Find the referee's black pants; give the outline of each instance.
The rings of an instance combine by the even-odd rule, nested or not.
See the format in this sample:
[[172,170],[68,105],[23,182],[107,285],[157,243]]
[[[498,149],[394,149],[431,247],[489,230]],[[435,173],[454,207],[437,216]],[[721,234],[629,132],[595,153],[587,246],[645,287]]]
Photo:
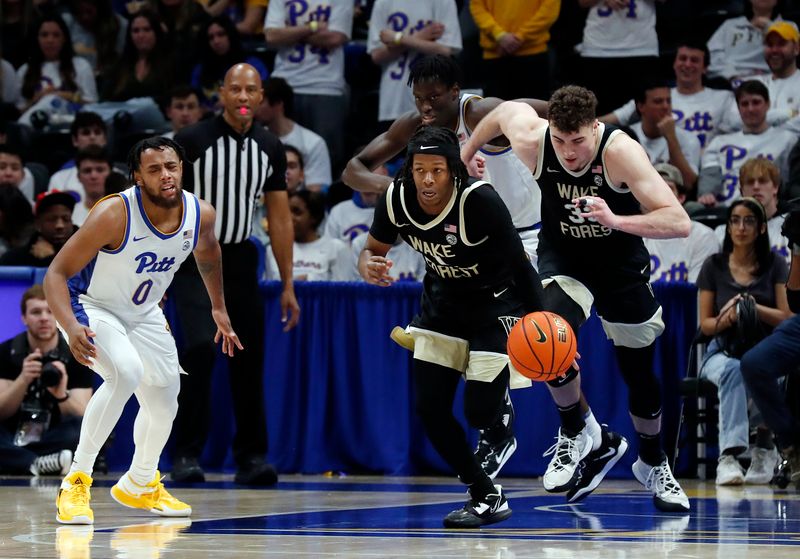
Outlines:
[[[234,458],[240,468],[246,467],[251,458],[265,458],[268,447],[263,385],[264,345],[264,324],[263,301],[259,290],[257,273],[258,255],[256,246],[247,240],[241,243],[222,244],[223,281],[226,306],[234,329],[245,349],[235,351],[234,357],[228,358],[229,378],[236,429],[233,441]],[[211,317],[211,306],[205,287],[192,259],[186,263],[176,275],[170,292],[176,304],[183,337],[180,363],[188,375],[181,375],[181,387],[178,413],[174,423],[174,441],[173,460],[182,457],[199,458],[206,443],[210,419],[227,421],[227,417],[217,418],[218,411],[211,398],[211,380],[216,354],[213,338],[217,328]]]

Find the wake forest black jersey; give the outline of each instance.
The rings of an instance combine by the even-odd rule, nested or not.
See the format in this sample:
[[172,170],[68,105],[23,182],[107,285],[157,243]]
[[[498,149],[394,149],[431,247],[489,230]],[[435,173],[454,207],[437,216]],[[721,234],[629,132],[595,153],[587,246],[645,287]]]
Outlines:
[[415,185],[392,183],[377,203],[370,233],[379,242],[392,245],[398,236],[424,257],[426,264],[426,287],[429,281],[441,288],[436,292],[458,294],[470,291],[488,289],[509,283],[521,265],[530,267],[518,234],[514,228],[509,212],[502,200],[492,187],[482,180],[455,188],[447,205],[439,215],[433,216],[424,213],[419,205]]
[[603,198],[611,210],[618,215],[633,215],[641,213],[639,203],[625,184],[614,185],[609,181],[604,160],[605,150],[614,137],[625,133],[613,126],[600,124],[600,136],[593,160],[582,170],[574,172],[565,169],[556,155],[549,132],[549,127],[544,130],[536,168],[534,175],[540,185],[542,196],[542,226],[539,235],[540,250],[554,250],[561,254],[584,258],[622,259],[626,260],[635,255],[648,255],[641,238],[618,230],[612,230],[592,219],[586,218],[571,200],[584,196],[595,196]]

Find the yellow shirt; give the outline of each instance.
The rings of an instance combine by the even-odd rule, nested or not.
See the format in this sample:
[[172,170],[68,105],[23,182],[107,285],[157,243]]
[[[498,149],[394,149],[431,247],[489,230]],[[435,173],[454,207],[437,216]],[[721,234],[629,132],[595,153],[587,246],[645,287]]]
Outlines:
[[513,54],[517,56],[538,54],[546,51],[550,35],[549,30],[559,15],[561,0],[470,0],[470,11],[480,31],[480,44],[483,49],[483,58],[490,59],[500,57],[497,40],[503,33],[512,32],[523,41],[522,46]]

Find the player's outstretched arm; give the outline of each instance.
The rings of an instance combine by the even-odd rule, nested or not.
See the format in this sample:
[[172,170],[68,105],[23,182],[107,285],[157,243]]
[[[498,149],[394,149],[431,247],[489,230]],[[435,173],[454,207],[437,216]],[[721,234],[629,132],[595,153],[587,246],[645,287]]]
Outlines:
[[416,128],[420,125],[421,119],[418,113],[414,111],[401,116],[392,124],[388,130],[375,138],[362,150],[349,161],[342,175],[343,182],[353,189],[362,192],[384,192],[392,181],[392,177],[375,173],[372,171],[395,156],[405,149]]
[[494,138],[503,135],[508,139],[515,154],[531,171],[535,172],[539,146],[539,131],[547,126],[547,121],[541,118],[529,104],[515,101],[506,101],[499,105],[485,116],[474,130],[468,141],[464,145],[461,153],[462,159],[469,168],[472,161],[479,149]]
[[57,321],[69,338],[70,349],[77,361],[86,366],[92,366],[91,360],[96,356],[96,349],[91,340],[95,334],[89,327],[79,323],[73,312],[67,284],[68,279],[75,275],[87,266],[102,248],[117,249],[125,240],[127,215],[123,200],[118,196],[113,196],[102,200],[95,206],[80,229],[74,233],[57,254],[49,267],[44,279],[44,287],[48,303]]
[[359,256],[358,268],[360,274],[366,282],[375,285],[386,287],[394,283],[395,278],[389,275],[389,271],[394,263],[385,257],[391,248],[391,245],[383,243],[377,240],[369,233],[365,245]]
[[212,307],[212,316],[218,328],[214,340],[216,344],[222,338],[222,352],[230,356],[234,355],[234,348],[244,349],[232,327],[225,304],[223,288],[221,253],[221,249],[215,234],[214,229],[216,214],[213,206],[203,200],[199,200],[201,218],[197,244],[193,252],[194,257],[210,299]]
[[608,145],[605,158],[609,179],[617,186],[626,184],[642,207],[642,214],[625,216],[612,214],[601,198],[596,200],[595,204],[588,207],[585,216],[594,218],[603,225],[645,238],[668,238],[687,237],[691,229],[691,222],[686,212],[663,179],[653,167],[645,151],[636,141],[625,135],[620,134]]

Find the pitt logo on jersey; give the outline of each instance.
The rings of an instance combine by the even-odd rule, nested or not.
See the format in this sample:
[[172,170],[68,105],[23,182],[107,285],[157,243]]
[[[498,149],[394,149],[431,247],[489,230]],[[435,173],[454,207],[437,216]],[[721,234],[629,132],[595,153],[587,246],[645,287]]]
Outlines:
[[136,271],[137,274],[144,273],[165,272],[170,270],[175,263],[175,257],[164,257],[159,262],[158,255],[150,251],[139,254],[134,258],[138,263]]

